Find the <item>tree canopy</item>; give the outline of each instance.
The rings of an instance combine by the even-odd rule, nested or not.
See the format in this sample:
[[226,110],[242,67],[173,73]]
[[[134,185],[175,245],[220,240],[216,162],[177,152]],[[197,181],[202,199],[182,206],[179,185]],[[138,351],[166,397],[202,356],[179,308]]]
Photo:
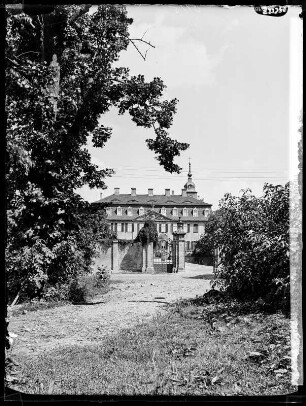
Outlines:
[[128,113],[137,126],[152,129],[152,138],[145,140],[149,149],[154,152],[159,163],[168,172],[180,172],[181,168],[173,160],[188,148],[188,144],[179,142],[171,138],[168,132],[173,120],[178,99],[166,100],[162,96],[166,85],[157,77],[147,83],[143,75],[130,76],[128,67],[113,66],[131,41],[128,30],[133,20],[128,18],[125,6],[117,5],[99,5],[94,13],[88,13],[88,5],[59,5],[49,14],[32,15],[7,13],[6,60],[6,89],[7,145],[6,170],[8,227],[8,245],[16,249],[21,246],[31,247],[38,241],[43,241],[49,249],[67,238],[78,228],[76,213],[87,205],[75,191],[84,185],[94,188],[106,188],[105,178],[114,174],[111,168],[100,169],[92,163],[87,144],[90,139],[94,147],[102,148],[112,134],[112,129],[103,122],[103,115],[112,107],[118,108],[118,115]]

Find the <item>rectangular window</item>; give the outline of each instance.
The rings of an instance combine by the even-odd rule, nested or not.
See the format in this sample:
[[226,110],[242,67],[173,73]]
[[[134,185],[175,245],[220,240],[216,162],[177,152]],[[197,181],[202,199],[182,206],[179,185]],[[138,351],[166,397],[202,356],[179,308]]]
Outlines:
[[132,223],[132,232],[134,232],[134,223]]
[[173,223],[173,232],[177,231],[177,223]]
[[110,224],[111,231],[113,231],[113,223]]
[[190,250],[190,241],[187,241],[187,250]]
[[187,233],[190,233],[190,224],[187,224]]
[[183,216],[188,216],[188,209],[184,208],[183,211]]
[[184,222],[183,227],[184,232],[187,232],[187,224],[185,223]]
[[124,223],[121,223],[121,232],[124,232]]
[[194,233],[198,233],[198,224],[194,224],[193,227],[193,231]]
[[159,225],[159,232],[161,232],[161,222]]
[[128,230],[128,223],[125,223],[125,232],[129,231]]
[[117,209],[117,214],[118,216],[122,216],[122,209],[123,208],[119,207]]
[[166,224],[166,233],[168,233],[168,224]]
[[162,223],[161,226],[161,232],[165,233],[166,231],[166,224]]
[[178,212],[176,208],[174,208],[173,211],[173,216],[178,216]]
[[127,231],[128,232],[132,232],[132,223],[127,223],[128,226]]

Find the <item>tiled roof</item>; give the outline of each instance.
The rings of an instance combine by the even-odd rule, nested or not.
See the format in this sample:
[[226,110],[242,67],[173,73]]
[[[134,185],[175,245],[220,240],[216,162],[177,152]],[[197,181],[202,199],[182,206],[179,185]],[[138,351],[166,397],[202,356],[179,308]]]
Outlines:
[[200,206],[211,207],[211,204],[207,203],[203,201],[190,196],[174,195],[167,196],[165,195],[157,195],[149,196],[148,194],[144,195],[139,195],[133,196],[130,194],[113,194],[93,203],[108,203],[112,205],[143,205],[152,206],[153,203],[155,207],[156,206],[185,206]]

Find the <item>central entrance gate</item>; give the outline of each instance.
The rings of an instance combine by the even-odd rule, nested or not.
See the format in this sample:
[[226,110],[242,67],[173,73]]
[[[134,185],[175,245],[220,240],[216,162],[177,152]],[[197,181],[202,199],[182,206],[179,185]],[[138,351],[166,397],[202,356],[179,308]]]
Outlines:
[[172,246],[173,248],[172,240],[165,234],[161,234],[159,237],[154,250],[153,265],[155,273],[171,273],[173,269],[173,263]]

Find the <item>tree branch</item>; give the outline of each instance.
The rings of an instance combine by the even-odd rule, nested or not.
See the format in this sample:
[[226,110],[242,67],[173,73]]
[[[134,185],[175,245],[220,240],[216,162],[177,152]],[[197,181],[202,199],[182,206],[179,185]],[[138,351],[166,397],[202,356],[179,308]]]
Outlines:
[[129,40],[133,45],[136,49],[139,54],[140,54],[144,61],[145,59],[146,61],[146,56],[143,55],[139,49],[132,40]]
[[22,53],[16,56],[16,58],[18,58],[23,55],[31,53],[38,54],[38,55],[41,53],[34,51],[28,51],[23,53]]
[[142,42],[152,47],[153,48],[155,48],[156,47],[149,42],[144,40],[143,40],[143,36],[144,36],[146,32],[145,32],[142,37],[142,38],[130,38],[126,35],[124,35],[124,36],[128,41],[132,43],[132,44],[143,59],[144,60],[146,60],[146,56],[148,51],[147,49],[144,55],[143,54],[140,50],[138,46],[136,45],[134,41],[137,41]]
[[151,42],[146,41],[141,38],[129,38],[130,41],[139,41],[144,43],[154,48],[156,47],[150,43]]

